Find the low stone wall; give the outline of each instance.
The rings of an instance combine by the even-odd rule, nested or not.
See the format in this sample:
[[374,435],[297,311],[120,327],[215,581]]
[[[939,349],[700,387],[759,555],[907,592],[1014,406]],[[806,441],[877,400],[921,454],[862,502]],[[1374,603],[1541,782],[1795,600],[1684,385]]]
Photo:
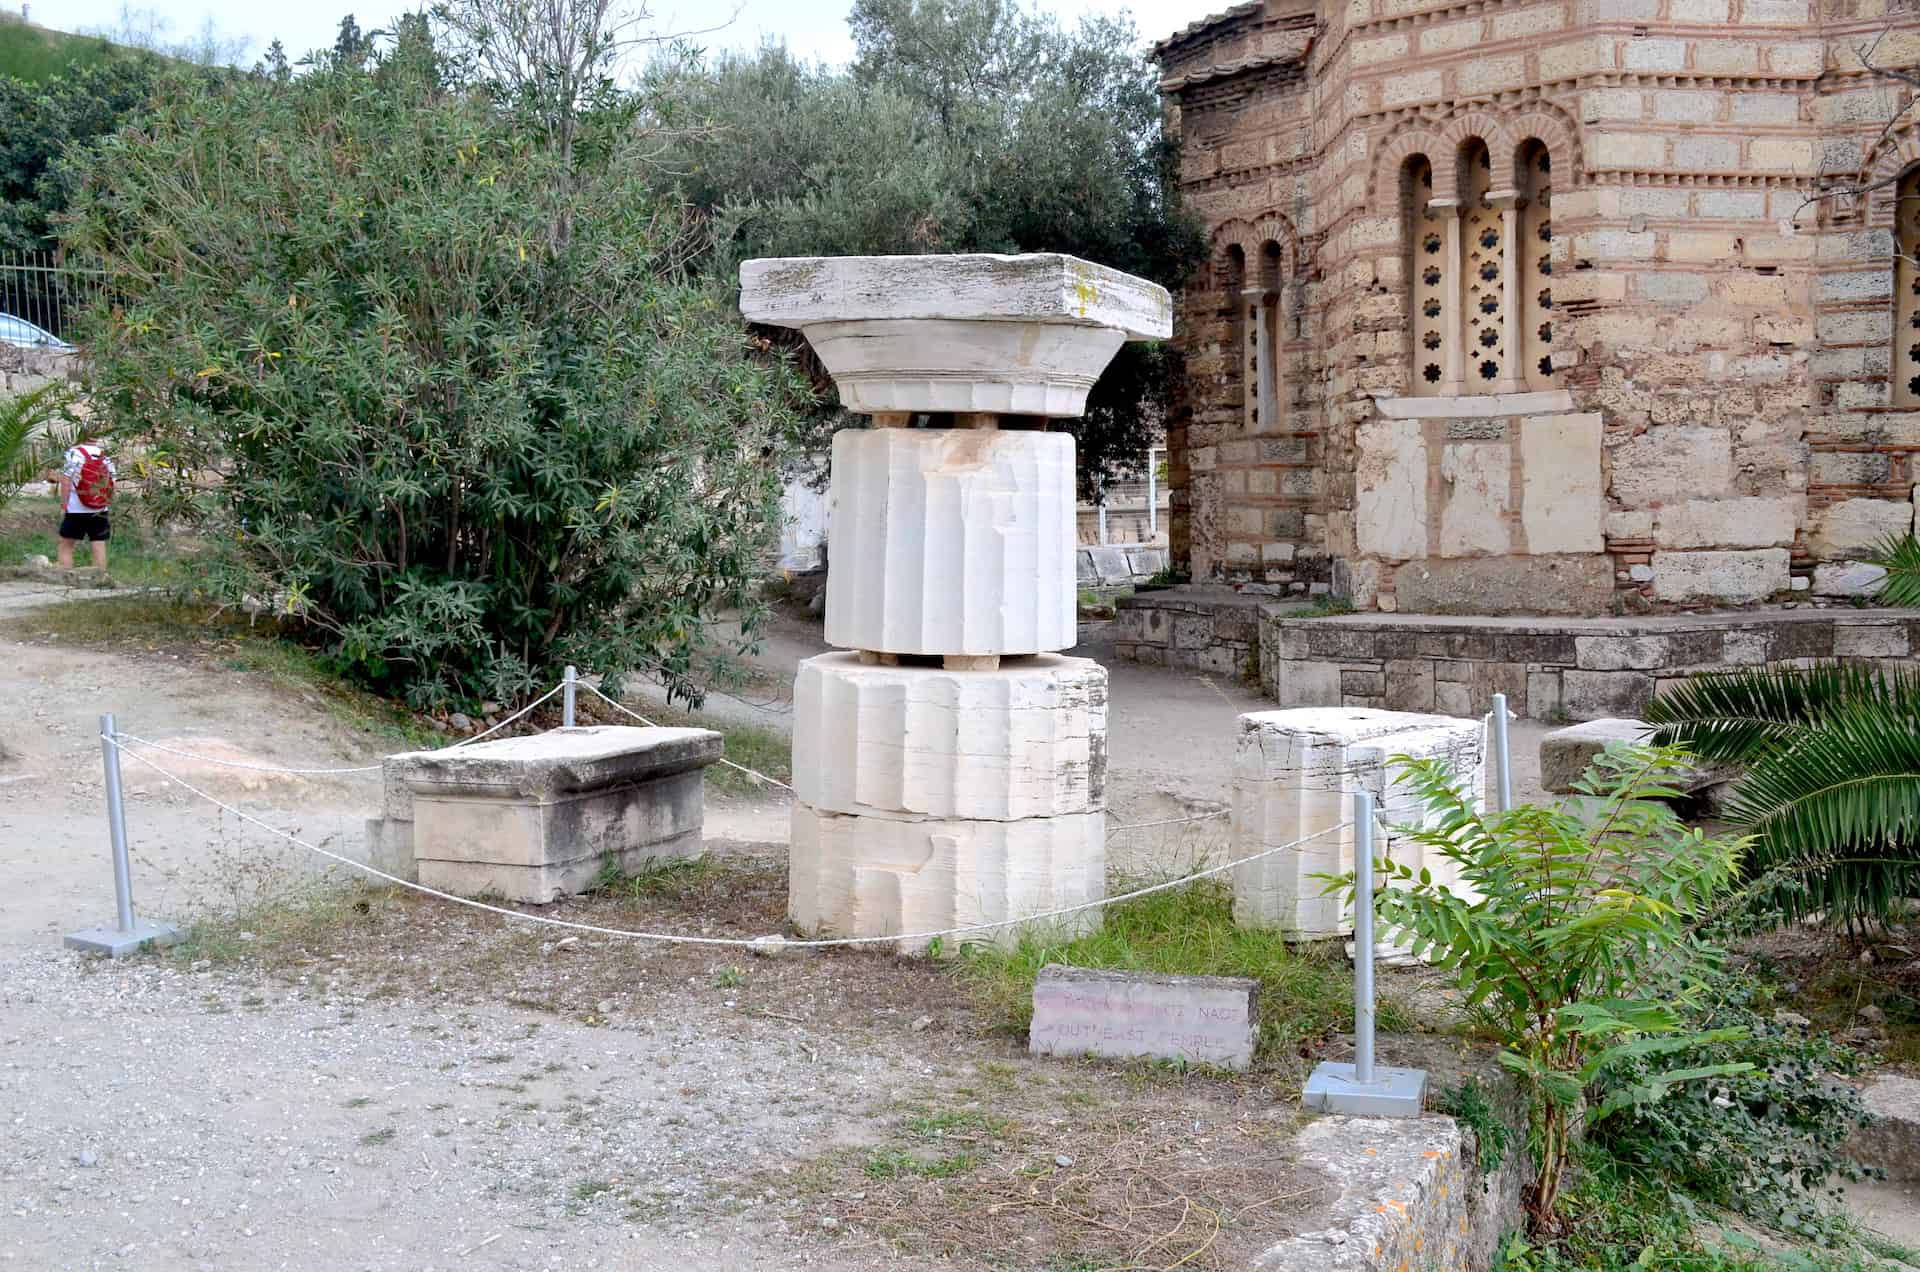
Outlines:
[[1547,721],[1639,716],[1663,685],[1703,671],[1842,658],[1904,664],[1920,645],[1920,615],[1905,610],[1834,608],[1596,619],[1484,618],[1370,613],[1308,619],[1282,607],[1269,607],[1260,614],[1260,678],[1263,689],[1283,706],[1356,706],[1463,716],[1485,713],[1495,692],[1505,692],[1511,709],[1522,717]]
[[1262,606],[1271,598],[1240,593],[1223,586],[1184,586],[1138,593],[1117,602],[1117,655],[1147,665],[1166,666],[1252,680],[1256,676]]

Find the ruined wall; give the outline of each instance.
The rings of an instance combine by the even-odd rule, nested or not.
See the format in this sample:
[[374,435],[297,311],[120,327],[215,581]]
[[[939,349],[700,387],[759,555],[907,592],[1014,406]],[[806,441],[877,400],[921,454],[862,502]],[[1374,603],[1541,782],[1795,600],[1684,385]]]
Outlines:
[[[1920,201],[1899,205],[1897,176],[1920,155],[1908,130],[1873,144],[1902,99],[1863,73],[1858,50],[1879,35],[1878,63],[1920,62],[1920,16],[1810,7],[1806,0],[1571,0],[1453,4],[1325,0],[1315,28],[1299,10],[1247,5],[1163,43],[1159,52],[1184,144],[1186,194],[1214,234],[1213,267],[1184,300],[1180,330],[1190,376],[1172,422],[1173,547],[1194,574],[1282,593],[1328,577],[1359,605],[1386,609],[1589,613],[1846,591],[1861,572],[1819,569],[1913,523],[1913,454],[1920,450],[1920,324],[1895,341],[1895,295],[1897,208],[1915,209],[1905,233],[1920,244]],[[1818,180],[1887,180],[1868,198],[1808,202]],[[1910,354],[1910,391],[1891,371]],[[1920,270],[1899,282],[1920,299]]]

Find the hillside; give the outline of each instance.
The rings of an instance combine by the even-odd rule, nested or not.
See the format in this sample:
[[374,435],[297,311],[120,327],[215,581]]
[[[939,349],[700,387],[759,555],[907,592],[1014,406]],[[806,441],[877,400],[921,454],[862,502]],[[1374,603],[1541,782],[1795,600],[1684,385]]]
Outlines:
[[15,13],[0,13],[0,73],[36,84],[74,65],[94,64],[114,57],[131,56],[133,51],[111,43],[101,37],[75,35],[46,28],[24,21]]

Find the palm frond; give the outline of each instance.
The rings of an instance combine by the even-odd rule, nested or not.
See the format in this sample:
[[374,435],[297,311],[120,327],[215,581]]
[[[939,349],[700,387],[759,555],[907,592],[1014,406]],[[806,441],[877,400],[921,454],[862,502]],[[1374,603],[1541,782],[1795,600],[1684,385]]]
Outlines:
[[1867,562],[1882,567],[1887,573],[1876,596],[1883,604],[1905,608],[1920,608],[1920,540],[1911,533],[1889,535],[1876,549],[1864,557]]
[[9,399],[0,400],[0,508],[24,485],[37,479],[50,466],[52,454],[71,443],[70,430],[59,427],[67,400],[66,389],[56,382]]
[[1758,760],[1737,786],[1728,816],[1755,834],[1752,863],[1764,901],[1790,918],[1824,910],[1834,919],[1853,923],[1883,917],[1920,882],[1920,734],[1913,717],[1884,699],[1861,699],[1831,706],[1814,728],[1797,737],[1792,744]]
[[1880,703],[1889,714],[1906,719],[1910,726],[1920,731],[1920,675],[1910,671],[1884,671],[1862,663],[1830,663],[1808,668],[1771,668],[1714,673],[1693,678],[1649,703],[1645,716],[1655,728],[1654,743],[1681,746],[1707,762],[1750,764],[1818,729],[1824,716],[1858,701]]

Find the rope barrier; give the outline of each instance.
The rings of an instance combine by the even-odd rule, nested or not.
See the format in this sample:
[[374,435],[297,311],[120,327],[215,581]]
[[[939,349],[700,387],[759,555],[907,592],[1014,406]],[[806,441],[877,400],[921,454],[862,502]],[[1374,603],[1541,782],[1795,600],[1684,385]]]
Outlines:
[[619,929],[517,911],[438,890],[392,874],[311,843],[219,799],[108,736],[113,748],[209,803],[247,823],[337,863],[394,885],[465,907],[532,924],[613,937],[664,943],[747,949],[764,953],[788,949],[819,949],[905,942],[918,943],[1061,918],[1181,887],[1293,849],[1353,825],[1349,822],[1337,823],[1286,844],[1268,848],[1249,856],[1114,896],[1016,918],[931,931],[864,937],[817,939],[791,939],[778,935],[743,938],[706,937]]
[[1211,812],[1184,817],[1134,823],[1118,823],[1110,826],[1109,835],[1119,832],[1208,821],[1231,816],[1231,810],[1222,809]]
[[[595,685],[582,680],[578,686],[587,690],[606,703],[648,727],[660,727],[647,717],[607,695]],[[763,782],[794,794],[794,788],[789,784],[722,756],[718,762],[726,766],[749,775]]]

